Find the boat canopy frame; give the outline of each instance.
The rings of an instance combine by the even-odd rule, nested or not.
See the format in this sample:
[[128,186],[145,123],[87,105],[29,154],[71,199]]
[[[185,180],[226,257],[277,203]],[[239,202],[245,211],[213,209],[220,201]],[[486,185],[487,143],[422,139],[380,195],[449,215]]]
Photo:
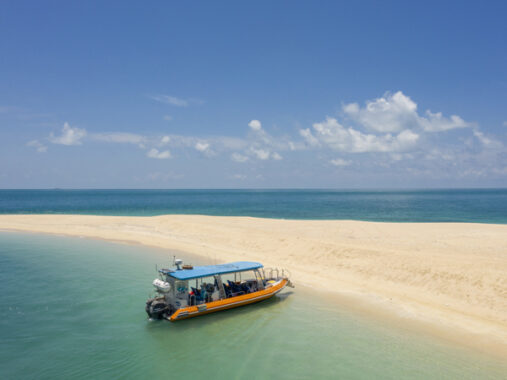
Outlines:
[[166,269],[160,269],[159,272],[163,274],[178,280],[183,281],[205,277],[233,273],[241,272],[263,268],[262,264],[257,262],[239,261],[226,264],[202,266],[196,266],[191,269],[170,270]]

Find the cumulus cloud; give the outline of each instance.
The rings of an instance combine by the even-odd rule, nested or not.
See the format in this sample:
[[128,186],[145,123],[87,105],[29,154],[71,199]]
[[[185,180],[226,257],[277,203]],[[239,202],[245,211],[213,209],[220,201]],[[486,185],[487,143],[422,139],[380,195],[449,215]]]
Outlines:
[[301,129],[299,132],[302,137],[303,137],[310,146],[316,146],[320,145],[319,140],[315,137],[313,135],[310,129],[308,128],[304,129]]
[[68,145],[68,146],[73,145],[82,145],[81,140],[85,137],[87,133],[85,129],[81,129],[76,127],[71,127],[66,121],[62,129],[61,135],[55,136],[52,132],[49,137],[49,141],[55,144]]
[[351,161],[342,159],[341,158],[338,158],[331,160],[330,163],[335,166],[341,167],[348,166],[351,164]]
[[43,153],[47,151],[47,146],[46,146],[37,140],[31,140],[33,141],[29,141],[26,145],[27,146],[35,148],[37,152]]
[[399,91],[393,94],[388,93],[384,96],[371,101],[367,101],[363,109],[356,103],[345,104],[342,109],[345,114],[360,125],[366,128],[374,131],[386,133],[391,132],[397,132],[408,129],[420,128],[428,132],[438,132],[458,128],[470,127],[472,125],[456,115],[452,115],[448,118],[443,116],[441,112],[433,113],[429,110],[426,111],[425,116],[420,116],[417,111],[417,104],[409,97]]
[[255,120],[251,120],[248,125],[252,130],[257,131],[261,130],[262,126],[260,121],[253,119]]
[[171,154],[169,150],[161,151],[155,148],[153,148],[147,152],[147,157],[157,159],[166,159],[171,158]]
[[315,141],[327,146],[334,150],[354,153],[377,152],[393,152],[406,150],[415,146],[420,136],[408,129],[401,131],[398,135],[387,134],[379,136],[372,134],[366,134],[352,128],[346,128],[342,125],[334,118],[328,117],[324,122],[313,124],[315,135],[309,130],[305,130],[302,134],[311,145],[315,145]]
[[241,163],[243,163],[249,160],[249,158],[248,157],[243,155],[236,152],[231,154],[231,159],[236,162]]
[[361,125],[372,130],[383,132],[393,132],[401,130],[405,128],[411,128],[416,126],[417,112],[417,105],[400,91],[392,95],[388,94],[373,101],[367,101],[365,107],[361,108],[357,103],[345,104],[342,109],[349,117],[357,122]]
[[[242,137],[225,136],[137,134],[121,132],[109,133],[88,133],[83,129],[75,128],[65,123],[60,135],[50,135],[48,140],[33,140],[26,144],[39,152],[46,152],[45,141],[67,145],[79,145],[83,140],[108,143],[131,144],[142,149],[148,158],[168,159],[182,151],[186,151],[181,157],[201,154],[208,155],[223,155],[234,162],[255,165],[268,160],[286,160],[301,150],[312,149],[314,154],[306,155],[328,166],[347,167],[353,164],[359,168],[395,167],[408,172],[409,168],[419,175],[433,175],[437,172],[446,177],[449,167],[456,173],[458,169],[481,168],[490,173],[496,168],[505,166],[504,137],[491,135],[481,131],[477,125],[468,123],[457,115],[445,116],[441,112],[434,113],[430,111],[419,114],[416,103],[400,91],[367,102],[363,105],[352,103],[343,105],[343,114],[347,117],[342,120],[331,117],[299,129],[296,133],[271,136],[269,129],[265,130],[259,120],[250,120]],[[439,134],[438,132],[471,126],[464,134]],[[352,160],[350,153],[357,155]]]
[[247,138],[238,140],[237,146],[233,148],[230,143],[226,148],[236,150],[242,150],[244,154],[235,153],[230,157],[237,162],[243,162],[247,161],[248,157],[260,160],[269,160],[267,159],[280,160],[283,158],[279,151],[289,151],[302,150],[306,148],[305,144],[301,142],[294,142],[289,136],[273,137],[262,128],[262,124],[259,120],[253,119],[248,124],[252,132],[248,134]]
[[250,150],[252,154],[260,160],[265,160],[269,159],[270,155],[270,153],[268,150],[262,149],[258,149],[251,147]]
[[463,128],[470,127],[471,123],[466,122],[460,117],[456,115],[452,115],[448,118],[444,117],[441,112],[433,113],[427,109],[426,113],[427,117],[419,117],[419,124],[425,131],[430,132],[439,132],[459,128]]

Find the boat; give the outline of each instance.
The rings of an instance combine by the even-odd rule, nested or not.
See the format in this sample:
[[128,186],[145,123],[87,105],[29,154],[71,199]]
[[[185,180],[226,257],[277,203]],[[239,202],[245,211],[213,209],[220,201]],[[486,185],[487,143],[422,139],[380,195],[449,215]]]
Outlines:
[[289,278],[290,274],[286,269],[266,268],[259,262],[239,261],[225,264],[201,266],[184,265],[181,259],[174,259],[175,269],[158,269],[159,278],[154,279],[152,284],[155,289],[155,295],[147,300],[145,309],[150,319],[164,319],[172,322],[254,303],[265,300],[274,296],[288,286],[294,287]]

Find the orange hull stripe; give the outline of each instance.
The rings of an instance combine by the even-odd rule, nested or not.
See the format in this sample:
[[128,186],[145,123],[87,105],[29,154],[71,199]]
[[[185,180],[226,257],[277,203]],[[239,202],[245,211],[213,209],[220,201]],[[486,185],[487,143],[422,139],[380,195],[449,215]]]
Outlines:
[[283,289],[287,284],[287,280],[283,279],[280,283],[267,289],[248,294],[211,302],[205,304],[207,309],[200,311],[197,306],[192,306],[180,309],[171,315],[170,321],[180,320],[193,317],[241,306],[257,302],[270,298]]

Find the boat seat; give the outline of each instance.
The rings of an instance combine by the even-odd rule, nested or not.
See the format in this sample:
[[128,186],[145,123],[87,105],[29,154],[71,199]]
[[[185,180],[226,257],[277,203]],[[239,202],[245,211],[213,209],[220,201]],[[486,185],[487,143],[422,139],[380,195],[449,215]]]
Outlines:
[[223,283],[223,286],[226,298],[229,298],[230,296],[230,292],[231,294],[230,288],[227,284]]
[[229,280],[228,279],[228,283],[231,288],[233,292],[237,292],[242,291],[242,290],[241,286]]
[[191,287],[192,290],[195,296],[197,302],[198,301],[202,301],[203,299],[201,291],[198,289]]

